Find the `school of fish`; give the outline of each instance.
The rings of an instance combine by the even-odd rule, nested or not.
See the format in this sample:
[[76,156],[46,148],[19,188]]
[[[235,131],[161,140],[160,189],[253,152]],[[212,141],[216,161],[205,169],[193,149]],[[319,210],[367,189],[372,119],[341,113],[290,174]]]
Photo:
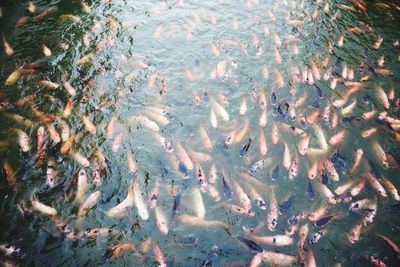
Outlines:
[[[147,21],[108,13],[115,0],[85,1],[72,2],[73,13],[60,13],[56,4],[49,7],[38,1],[23,1],[24,13],[7,32],[2,32],[2,69],[0,113],[2,120],[0,146],[1,178],[1,201],[10,201],[14,220],[33,225],[28,229],[46,233],[48,242],[69,242],[76,247],[94,240],[103,240],[106,247],[97,255],[89,255],[78,266],[109,264],[125,258],[146,266],[186,266],[184,257],[194,257],[197,266],[327,266],[319,243],[328,240],[341,256],[329,260],[335,262],[334,266],[348,266],[346,253],[359,242],[379,244],[383,248],[379,254],[368,250],[358,254],[356,261],[359,266],[394,266],[400,264],[399,237],[383,234],[375,225],[385,223],[385,214],[400,212],[398,147],[400,142],[400,86],[399,82],[400,36],[385,37],[364,21],[355,21],[353,26],[335,28],[336,23],[346,16],[365,15],[373,9],[380,10],[395,24],[400,21],[400,3],[359,0],[330,1],[326,0],[239,1],[246,16],[238,17],[223,12],[224,1],[216,1],[221,10],[209,10],[198,1],[149,1],[149,16],[160,16],[183,9],[189,16],[180,16],[178,24],[163,21],[138,33]],[[28,62],[18,61],[20,45],[12,31],[47,21],[69,29],[82,25],[83,32],[76,42],[53,38],[45,43],[29,45],[38,53]],[[156,53],[145,54],[135,49],[136,35],[144,34],[161,45],[176,38],[193,50],[206,51],[205,62],[183,58],[169,69],[167,64],[153,64]],[[5,266],[23,266],[36,261],[24,237],[5,233],[0,240],[0,263]],[[61,66],[52,72],[51,59],[74,58],[64,70]],[[207,29],[227,22],[231,33],[218,32],[210,37]],[[230,260],[231,251],[223,246],[227,239],[234,245],[232,250],[241,255],[240,259]],[[133,37],[130,49],[117,46],[124,35]],[[305,34],[305,28],[318,36],[324,32],[331,39],[316,39]],[[364,36],[362,46],[352,47],[354,36]],[[4,4],[0,9],[0,20],[11,11]],[[198,253],[205,238],[212,245]],[[251,13],[262,9],[263,22]],[[241,65],[245,62],[251,66],[251,73]],[[203,37],[200,48],[194,40]],[[398,57],[385,56],[388,50]],[[66,254],[66,263],[75,256]],[[349,54],[355,61],[346,62]],[[275,25],[284,25],[285,31]]]

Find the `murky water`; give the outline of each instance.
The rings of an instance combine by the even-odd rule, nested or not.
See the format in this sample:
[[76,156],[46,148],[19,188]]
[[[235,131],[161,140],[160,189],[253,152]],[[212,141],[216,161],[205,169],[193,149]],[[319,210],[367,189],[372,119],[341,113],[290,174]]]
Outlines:
[[[390,266],[400,265],[393,249],[376,234],[387,236],[396,244],[400,244],[399,205],[388,185],[400,186],[398,179],[399,106],[400,6],[398,2],[310,1],[109,1],[32,1],[2,1],[0,22],[3,48],[0,55],[1,101],[0,159],[2,166],[0,184],[1,200],[0,243],[13,246],[19,250],[10,255],[0,252],[1,262],[30,266],[161,265],[154,256],[154,247],[160,247],[168,266],[247,266],[260,247],[250,249],[241,238],[258,243],[264,250],[283,253],[292,265],[302,265],[302,254],[308,260],[312,255],[303,251],[298,228],[308,230],[304,251],[312,251],[318,266],[366,266],[365,255],[376,256]],[[112,216],[110,210],[125,199],[133,184],[138,195],[131,206]],[[94,191],[101,194],[86,214],[78,215],[81,205]],[[274,199],[280,209],[275,230],[269,225]],[[78,175],[86,171],[88,184],[79,198]],[[349,211],[350,204],[367,198],[369,203],[358,212]],[[349,240],[349,231],[361,224],[360,239],[352,244]],[[56,216],[45,215],[35,200],[57,210]],[[337,196],[328,200],[321,188],[323,184]],[[309,138],[308,152],[301,153],[299,142]],[[360,164],[352,170],[357,152],[363,151]],[[384,184],[386,194],[373,188],[375,183]],[[333,214],[332,220],[320,227],[321,219]],[[314,245],[310,240],[317,232],[323,235]],[[114,246],[122,243],[135,244],[123,247],[120,253]],[[166,219],[167,230],[159,225],[163,214]],[[150,236],[151,241],[148,252],[142,248]],[[144,202],[144,211],[137,208],[141,196]],[[324,210],[313,220],[310,212]],[[293,216],[301,214],[305,217],[294,223]],[[265,256],[263,261],[272,265],[274,260]],[[96,235],[88,229],[104,228]],[[187,159],[180,149],[180,145],[190,155]],[[287,233],[291,224],[296,225],[292,234]],[[95,131],[85,121],[85,117],[96,127]],[[260,236],[274,237],[262,242]],[[115,256],[109,256],[110,248],[114,248]],[[44,141],[37,137],[42,130]],[[338,177],[329,169],[333,165]],[[74,88],[68,90],[65,80]],[[251,199],[251,210],[245,207]],[[153,191],[156,197],[148,201]]]

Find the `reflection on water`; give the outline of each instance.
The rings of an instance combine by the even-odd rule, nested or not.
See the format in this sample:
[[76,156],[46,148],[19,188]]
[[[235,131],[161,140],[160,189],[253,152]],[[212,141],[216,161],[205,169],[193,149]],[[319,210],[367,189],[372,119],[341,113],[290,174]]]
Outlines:
[[1,262],[22,265],[62,265],[95,266],[99,265],[244,266],[249,264],[331,266],[398,264],[399,198],[397,191],[399,124],[399,37],[397,28],[400,8],[397,2],[359,1],[132,1],[5,1],[1,6],[1,29],[2,33],[0,161],[2,165],[0,185],[1,199]]

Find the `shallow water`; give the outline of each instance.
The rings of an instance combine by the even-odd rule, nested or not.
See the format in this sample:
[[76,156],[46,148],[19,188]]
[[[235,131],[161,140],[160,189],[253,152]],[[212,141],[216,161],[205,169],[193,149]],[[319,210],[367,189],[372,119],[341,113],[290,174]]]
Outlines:
[[[242,227],[254,227],[266,221],[268,210],[262,210],[252,201],[253,217],[239,215],[222,206],[224,202],[239,205],[238,196],[227,197],[222,182],[222,171],[232,188],[232,181],[238,181],[248,196],[247,181],[240,175],[258,160],[266,159],[265,165],[253,175],[266,187],[250,182],[270,206],[271,191],[280,205],[293,195],[293,205],[279,215],[276,229],[273,233],[265,226],[258,227],[257,236],[282,235],[289,226],[288,217],[302,212],[308,213],[324,205],[335,218],[321,229],[326,230],[318,243],[309,245],[307,237],[306,248],[314,252],[318,266],[332,266],[339,262],[344,266],[365,266],[364,254],[378,256],[390,267],[400,264],[389,246],[375,235],[383,234],[399,245],[399,208],[392,196],[384,197],[378,195],[369,184],[352,201],[366,198],[377,201],[377,214],[373,223],[362,227],[360,240],[352,245],[347,238],[350,227],[362,220],[364,213],[349,212],[349,203],[329,204],[317,188],[321,174],[311,182],[315,191],[314,199],[307,194],[310,179],[307,172],[316,157],[298,155],[296,147],[300,138],[279,130],[279,144],[273,144],[271,138],[272,127],[283,122],[302,129],[311,137],[310,148],[320,148],[313,127],[302,128],[298,119],[316,110],[323,111],[329,104],[339,119],[338,126],[332,128],[332,119],[326,124],[320,116],[316,123],[321,126],[327,139],[345,129],[345,139],[339,145],[329,145],[329,150],[317,159],[329,159],[337,151],[344,163],[343,172],[336,166],[341,181],[329,180],[328,187],[333,192],[339,185],[365,178],[372,165],[396,186],[400,186],[397,176],[398,166],[391,161],[388,168],[383,167],[371,145],[377,141],[394,160],[400,159],[395,131],[377,117],[386,108],[376,93],[379,84],[387,95],[394,87],[394,99],[390,100],[389,116],[398,118],[400,46],[394,42],[399,41],[400,4],[368,1],[366,13],[348,1],[144,1],[111,0],[108,4],[103,1],[85,1],[91,10],[87,14],[79,1],[35,1],[35,14],[28,13],[26,1],[3,1],[0,30],[15,51],[10,58],[2,51],[0,58],[1,96],[0,152],[2,167],[6,161],[12,166],[17,185],[9,186],[5,169],[1,171],[0,190],[1,203],[0,242],[20,248],[20,254],[9,256],[1,254],[1,262],[14,261],[23,266],[41,266],[156,265],[152,253],[125,252],[109,260],[103,256],[109,247],[126,241],[138,246],[150,236],[158,243],[165,256],[168,266],[200,266],[210,257],[214,266],[246,266],[256,254],[238,242],[237,236],[245,236]],[[78,203],[74,199],[80,165],[70,154],[60,155],[61,143],[49,142],[42,163],[36,159],[37,129],[46,124],[33,113],[33,108],[61,118],[68,98],[73,102],[72,115],[63,119],[70,127],[70,134],[77,136],[72,148],[90,160],[91,166],[86,168],[89,186],[84,199],[97,190],[101,190],[101,199],[83,218],[77,220]],[[186,149],[209,154],[212,161],[199,161],[208,179],[212,163],[218,168],[218,178],[214,186],[221,198],[218,202],[205,192],[201,193],[206,208],[205,219],[222,221],[230,226],[229,233],[219,226],[203,227],[184,224],[178,219],[181,214],[193,214],[190,191],[200,187],[195,171],[189,171],[189,180],[177,168],[177,141]],[[69,239],[58,229],[50,218],[34,210],[27,217],[21,214],[18,203],[25,203],[30,210],[32,196],[57,210],[57,218],[71,227],[76,234],[89,228],[109,228],[119,232],[106,237]],[[159,124],[159,134],[171,141],[174,152],[168,153],[145,126],[129,122],[129,116],[149,114],[145,111],[156,106],[167,110],[168,125]],[[144,221],[133,206],[120,218],[109,218],[105,212],[126,198],[129,186],[135,179],[139,183],[150,218]],[[343,72],[344,65],[354,69],[354,81],[370,76],[357,92],[349,96],[344,107],[356,101],[356,106],[345,116],[332,103],[342,98],[349,89],[344,85]],[[322,76],[330,66],[338,80],[336,88],[330,89],[333,78],[298,82],[291,73],[293,66],[311,73],[311,61],[315,62]],[[154,210],[149,207],[147,199],[157,179],[160,183],[157,204],[168,218],[169,233],[163,236],[157,228]],[[96,188],[92,182],[94,157],[90,156],[96,147],[110,161],[109,168],[101,171],[102,185]],[[292,157],[296,152],[299,157],[299,173],[292,182],[282,163],[284,143],[288,145]],[[4,81],[17,67],[26,68],[33,62],[38,62],[35,73],[21,77],[14,85],[5,85]],[[217,115],[218,127],[212,127],[210,119],[212,97],[225,108],[229,115],[228,123]],[[264,250],[298,256],[298,235],[296,231],[292,245],[277,247],[261,244]],[[306,95],[305,103],[296,108],[296,120],[281,115],[276,107],[287,102],[292,109],[296,100]],[[21,152],[14,128],[24,130],[31,138],[31,151]],[[248,121],[250,130],[235,144],[225,145],[225,138],[235,129],[241,129]],[[52,161],[58,174],[55,187],[50,189],[46,182],[47,164]],[[267,126],[259,127],[259,120],[262,113],[259,103],[261,90],[266,94]],[[360,167],[350,176],[355,150],[363,148],[364,154]],[[127,151],[133,154],[139,168],[139,174],[132,174],[127,167]],[[265,133],[268,150],[266,156],[259,154],[259,129]],[[198,129],[204,126],[214,146],[211,150],[206,149]],[[82,114],[96,125],[96,134],[88,134],[82,122]],[[182,200],[174,220],[170,218],[175,195],[182,195]],[[18,114],[34,123],[28,127],[10,118],[9,114]],[[54,90],[37,84],[37,80],[49,80],[61,85]],[[107,138],[106,129],[113,117],[117,121],[112,138]],[[69,95],[63,85],[63,78],[67,79],[77,92],[76,96]],[[80,23],[60,20],[62,14],[80,16]],[[362,138],[360,132],[378,126],[378,132],[368,138]],[[78,60],[93,51],[94,57],[87,64],[77,65]],[[362,113],[377,109],[377,114],[370,120],[360,119]],[[306,218],[299,226],[308,224],[310,236],[319,230]],[[247,153],[242,157],[239,153],[250,137],[252,142]],[[271,179],[271,171],[278,162],[281,168],[275,180]],[[16,21],[24,15],[29,19],[25,25],[16,28]],[[35,97],[24,105],[17,105],[19,99],[31,95]],[[46,44],[53,54],[47,57],[42,54],[42,44]],[[239,109],[244,98],[247,104],[247,112],[242,116]],[[40,19],[34,16],[50,8],[52,12]],[[279,51],[283,62],[278,64],[274,52],[274,46]],[[122,132],[122,143],[113,149],[116,138]],[[391,75],[376,73],[376,69],[390,69]],[[60,134],[60,118],[51,123]],[[270,99],[273,91],[278,96],[275,108]],[[337,39],[342,32],[344,36],[343,46],[338,46]],[[378,50],[373,46],[379,37],[384,37]],[[284,84],[279,84],[275,72],[281,72]],[[187,239],[196,240],[195,244],[178,244]],[[347,30],[357,26],[363,32],[353,33]],[[384,66],[378,66],[377,60],[384,55]],[[83,41],[85,33],[91,39],[87,46]],[[328,53],[328,43],[333,45],[332,54]],[[325,68],[321,64],[326,57],[329,61]],[[69,45],[68,49],[60,48],[61,43]],[[366,67],[362,73],[359,69],[363,63]],[[71,178],[69,186],[65,181]]]

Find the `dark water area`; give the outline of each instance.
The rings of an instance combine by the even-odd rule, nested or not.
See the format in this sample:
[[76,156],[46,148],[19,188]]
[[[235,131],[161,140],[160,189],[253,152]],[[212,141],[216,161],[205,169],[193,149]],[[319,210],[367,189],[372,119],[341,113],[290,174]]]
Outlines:
[[133,0],[61,1],[0,1],[0,264],[7,266],[259,266],[298,266],[399,266],[400,222],[399,173],[400,112],[400,5],[399,1],[301,1],[297,0],[273,1],[244,0],[238,1],[139,1]]

